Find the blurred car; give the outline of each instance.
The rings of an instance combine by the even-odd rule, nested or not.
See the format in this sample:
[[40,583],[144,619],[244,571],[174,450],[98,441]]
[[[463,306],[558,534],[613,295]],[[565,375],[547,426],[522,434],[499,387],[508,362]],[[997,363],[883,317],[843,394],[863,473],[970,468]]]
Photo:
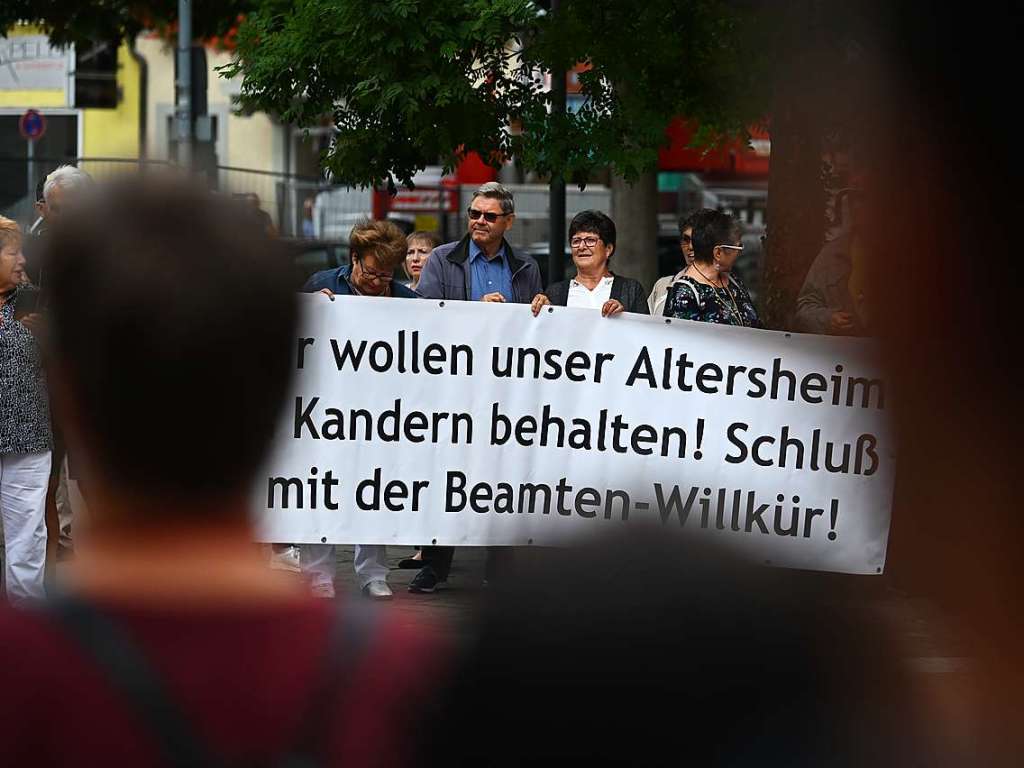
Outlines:
[[281,241],[290,257],[292,269],[292,283],[298,291],[310,276],[319,271],[338,267],[349,263],[349,252],[347,243],[334,240],[324,240],[293,238],[282,238]]

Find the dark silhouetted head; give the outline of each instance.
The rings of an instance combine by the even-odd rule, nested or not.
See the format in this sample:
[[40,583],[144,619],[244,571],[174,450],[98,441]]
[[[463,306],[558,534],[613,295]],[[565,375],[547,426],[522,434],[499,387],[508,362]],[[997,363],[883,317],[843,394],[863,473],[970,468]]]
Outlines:
[[182,182],[133,180],[106,187],[74,209],[52,231],[48,241],[53,377],[75,457],[88,483],[139,499],[158,500],[187,514],[190,507],[243,493],[267,449],[288,380],[297,316],[296,302],[288,282],[287,261],[278,254],[244,202],[214,196]]

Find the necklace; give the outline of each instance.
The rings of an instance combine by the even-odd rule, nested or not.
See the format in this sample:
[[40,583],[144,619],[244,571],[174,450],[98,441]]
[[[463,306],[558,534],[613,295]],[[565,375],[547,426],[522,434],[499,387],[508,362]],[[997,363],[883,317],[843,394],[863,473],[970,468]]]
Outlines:
[[714,288],[719,289],[725,287],[724,284],[720,286],[716,284],[713,280],[703,273],[703,272],[694,262],[691,266],[698,274]]
[[[728,280],[724,281],[721,286],[717,285],[709,278],[694,264],[690,265],[706,280],[713,289],[714,295],[716,301],[734,321],[734,325],[746,326],[745,318],[739,309],[737,300],[728,284]],[[729,302],[723,300],[721,293],[723,290]]]

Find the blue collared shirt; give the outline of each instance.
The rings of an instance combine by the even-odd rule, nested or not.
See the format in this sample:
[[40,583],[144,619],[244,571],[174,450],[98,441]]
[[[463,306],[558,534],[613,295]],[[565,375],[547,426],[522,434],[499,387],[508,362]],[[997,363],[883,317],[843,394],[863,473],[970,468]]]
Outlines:
[[512,286],[512,275],[504,243],[493,259],[488,259],[482,250],[474,241],[470,240],[469,247],[469,258],[471,269],[471,301],[478,301],[486,294],[500,292],[508,302],[513,301]]

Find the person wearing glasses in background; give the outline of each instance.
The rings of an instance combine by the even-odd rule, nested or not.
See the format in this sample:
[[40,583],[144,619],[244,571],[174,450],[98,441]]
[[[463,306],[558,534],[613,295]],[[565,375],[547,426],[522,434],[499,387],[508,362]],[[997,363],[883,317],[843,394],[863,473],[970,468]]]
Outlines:
[[605,214],[596,210],[586,210],[577,214],[570,223],[569,234],[572,259],[578,272],[574,278],[554,283],[535,297],[531,305],[534,316],[538,315],[543,306],[550,304],[570,307],[600,309],[602,317],[612,317],[625,311],[641,314],[649,314],[643,286],[638,281],[615,274],[607,267],[615,249],[616,233],[614,222]]
[[[477,189],[468,208],[468,232],[461,240],[437,246],[428,259],[417,284],[417,294],[426,299],[455,300],[529,304],[543,288],[539,268],[535,260],[524,254],[517,254],[504,237],[515,221],[513,194],[500,183],[488,182]],[[432,546],[423,548],[421,555],[424,565],[409,584],[409,591],[415,593],[431,593],[447,580],[454,551],[452,547]],[[485,581],[489,581],[496,575],[500,560],[503,566],[509,555],[491,547],[488,554]]]
[[[394,273],[406,257],[406,236],[394,223],[387,221],[365,221],[352,228],[349,241],[352,264],[317,272],[309,278],[303,288],[304,292],[321,292],[333,301],[335,297],[356,295],[401,298],[418,298],[416,292],[393,280]],[[385,545],[363,545],[355,546],[354,566],[363,595],[379,600],[389,599],[394,595],[386,581],[388,570]],[[335,596],[334,581],[337,565],[335,546],[331,544],[303,544],[300,548],[300,569],[309,577],[312,593],[318,597],[331,598]]]
[[679,224],[680,238],[680,248],[683,258],[682,269],[674,275],[665,276],[656,281],[648,298],[648,305],[651,315],[657,316],[663,314],[665,301],[670,287],[674,282],[682,277],[685,269],[691,265],[694,259],[692,241],[692,234],[695,223],[702,217],[712,211],[709,209],[701,209],[680,220]]
[[477,190],[468,208],[468,233],[461,240],[436,247],[422,272],[416,292],[424,298],[492,302],[529,303],[542,289],[539,266],[530,256],[515,253],[504,237],[515,221],[514,200],[511,192],[499,183],[489,181]]
[[716,211],[709,211],[695,222],[692,234],[694,260],[673,283],[668,292],[664,309],[664,316],[697,321],[758,328],[762,327],[757,311],[746,289],[737,277],[730,273],[743,248],[739,223],[729,215]]

